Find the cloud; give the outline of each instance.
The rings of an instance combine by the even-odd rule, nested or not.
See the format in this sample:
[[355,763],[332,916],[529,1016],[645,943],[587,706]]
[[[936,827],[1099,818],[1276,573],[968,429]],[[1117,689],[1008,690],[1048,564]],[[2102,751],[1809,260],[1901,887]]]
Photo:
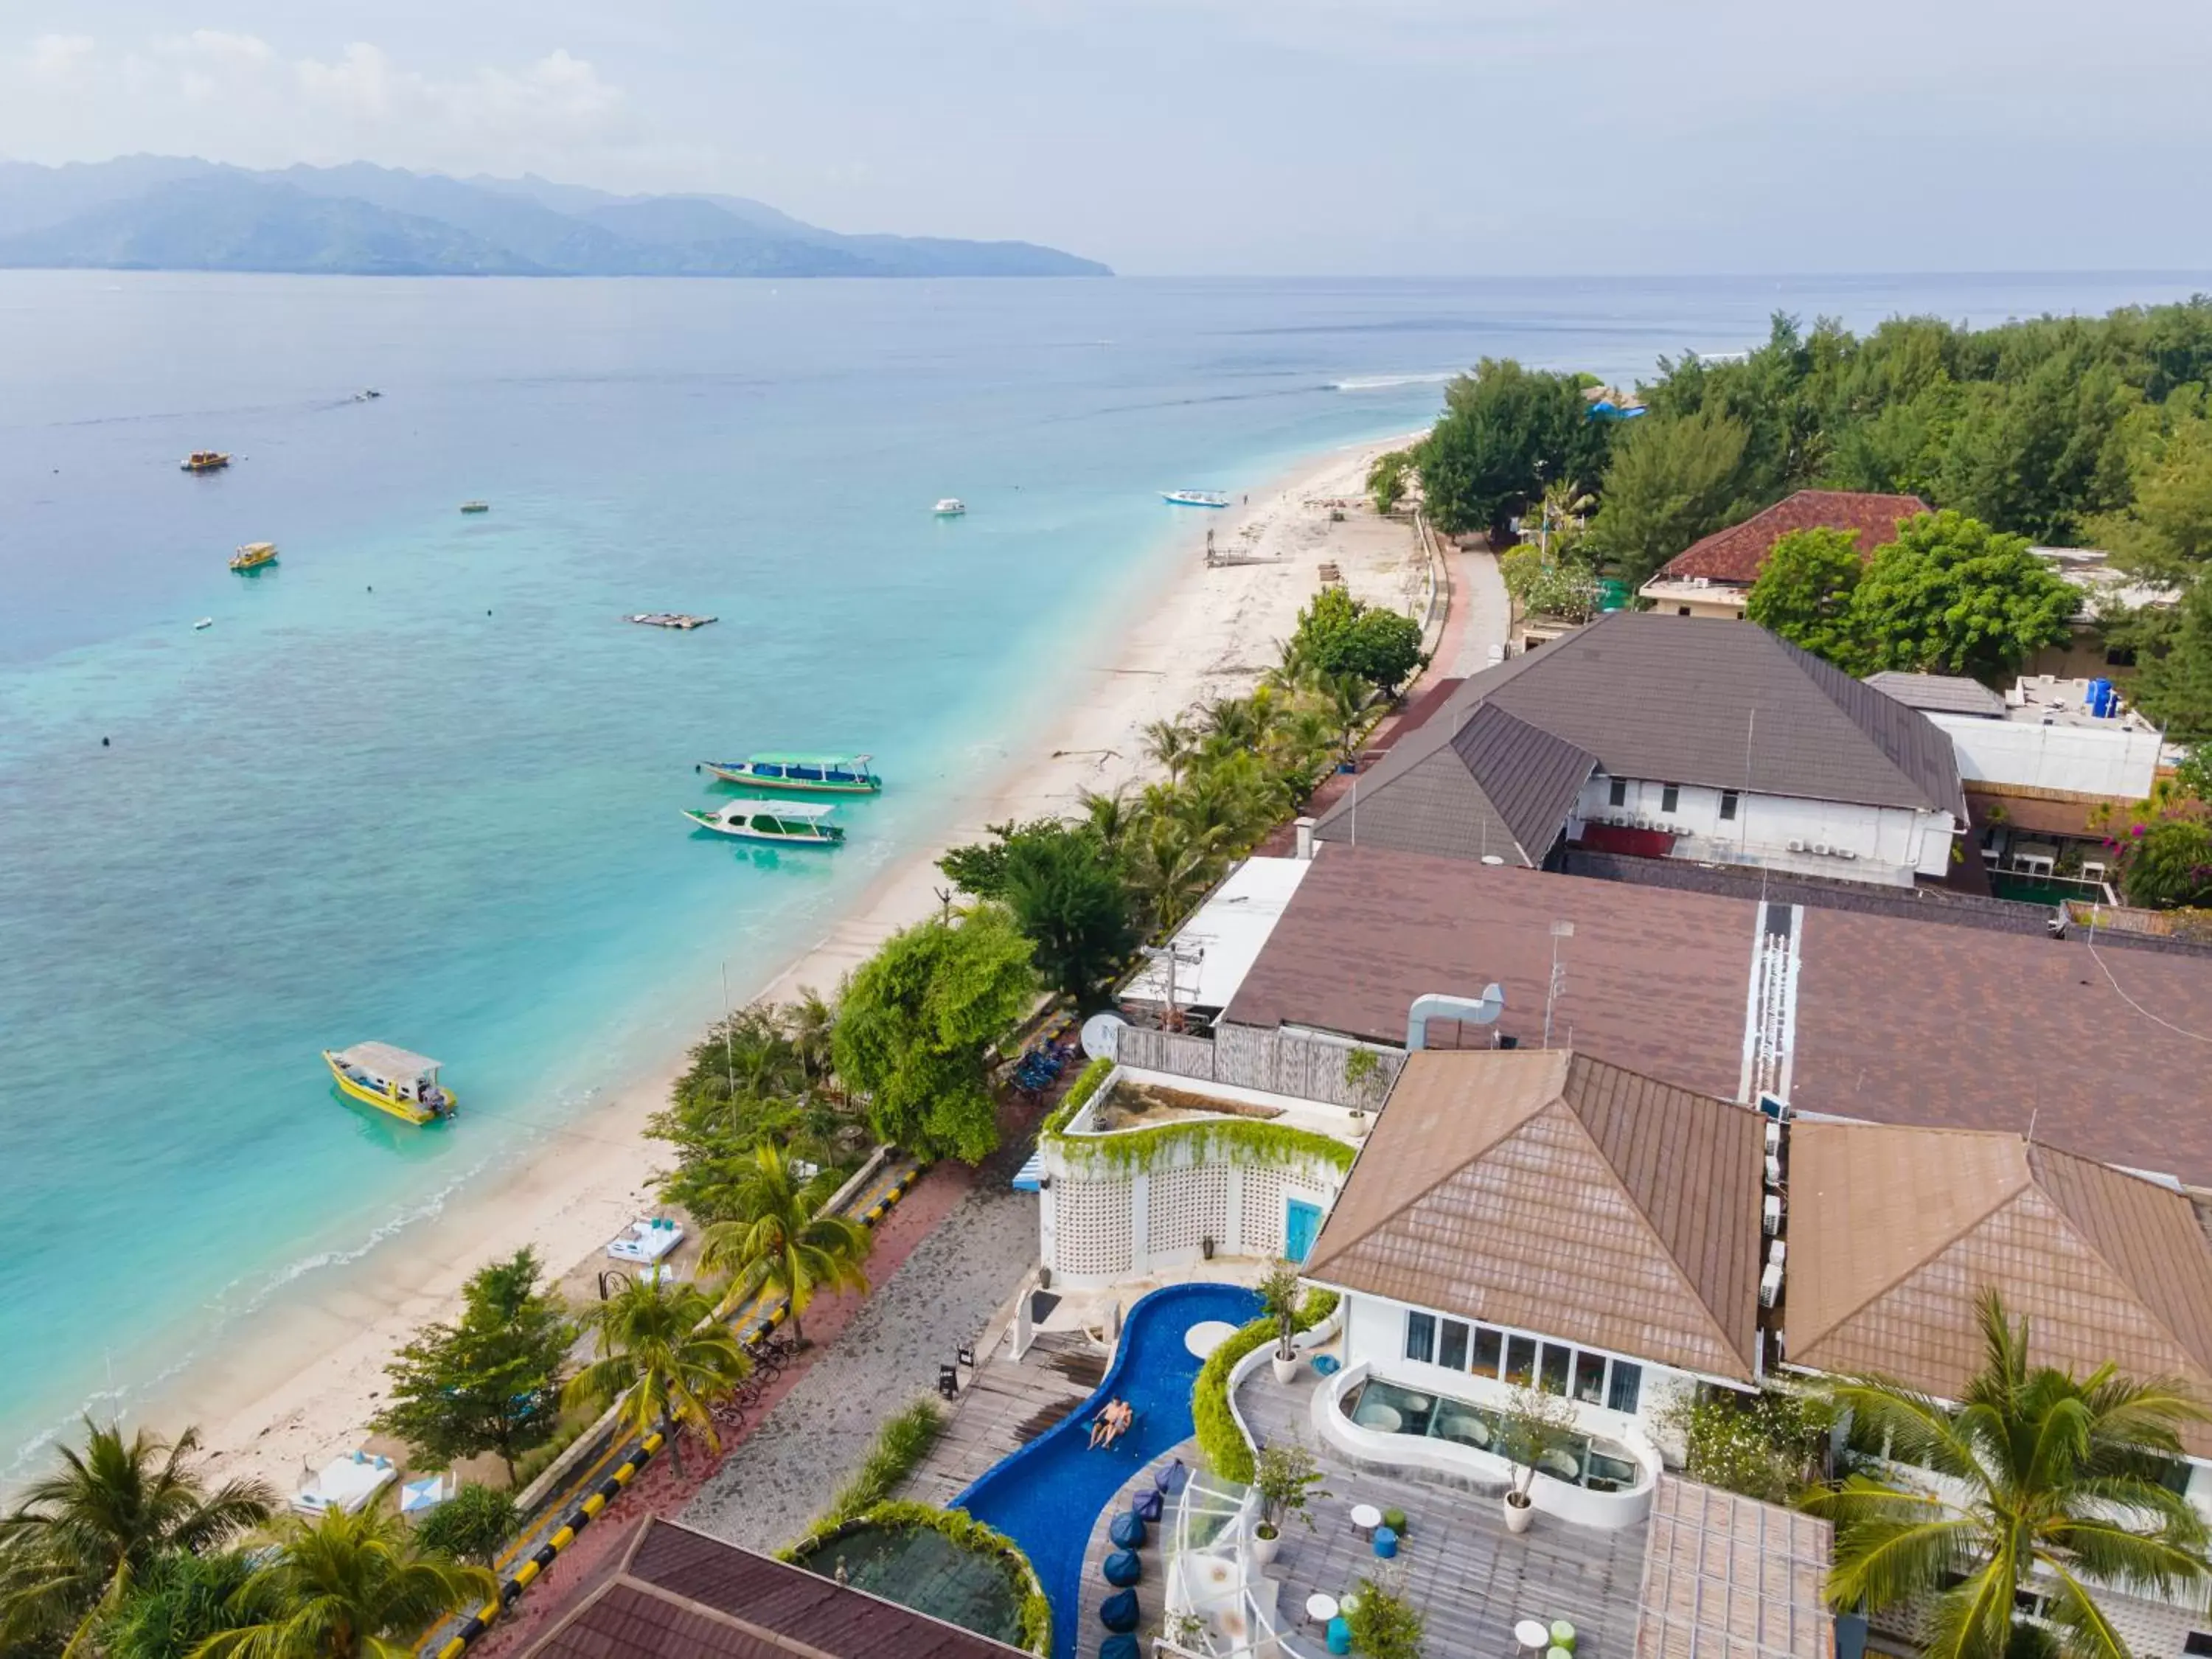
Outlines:
[[41,34],[12,54],[0,52],[0,154],[53,161],[131,151],[188,153],[252,167],[371,159],[388,164],[453,171],[557,169],[584,160],[651,149],[647,132],[625,92],[585,58],[557,47],[530,60],[443,70],[401,60],[376,43],[353,40],[333,52],[289,55],[256,33],[204,29],[118,44],[80,35]]

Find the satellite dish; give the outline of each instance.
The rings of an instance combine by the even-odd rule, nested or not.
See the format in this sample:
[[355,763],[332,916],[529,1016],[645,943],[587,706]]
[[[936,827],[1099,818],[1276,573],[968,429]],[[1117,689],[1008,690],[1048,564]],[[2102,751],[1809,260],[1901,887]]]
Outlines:
[[1102,1012],[1093,1016],[1082,1025],[1079,1039],[1080,1045],[1087,1057],[1113,1059],[1116,1054],[1120,1032],[1127,1027],[1127,1022],[1112,1012]]

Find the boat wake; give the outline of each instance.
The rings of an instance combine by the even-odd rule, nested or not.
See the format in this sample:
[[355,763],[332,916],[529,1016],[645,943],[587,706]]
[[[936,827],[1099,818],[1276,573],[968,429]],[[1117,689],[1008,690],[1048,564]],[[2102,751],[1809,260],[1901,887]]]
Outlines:
[[1445,383],[1455,378],[1456,370],[1431,373],[1358,376],[1328,383],[1328,389],[1342,392],[1354,392],[1391,389],[1407,386]]

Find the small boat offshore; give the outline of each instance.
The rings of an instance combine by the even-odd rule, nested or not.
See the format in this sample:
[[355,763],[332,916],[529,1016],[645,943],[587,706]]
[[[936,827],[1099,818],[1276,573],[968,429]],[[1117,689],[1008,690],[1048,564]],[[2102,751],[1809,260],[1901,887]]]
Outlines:
[[708,811],[686,809],[684,815],[699,828],[730,837],[784,845],[841,845],[845,838],[843,827],[826,821],[838,810],[832,804],[737,800]]
[[881,793],[882,779],[869,770],[869,754],[765,752],[738,761],[698,763],[696,769],[731,784],[787,792],[859,794]]
[[338,1051],[323,1051],[323,1056],[340,1091],[348,1097],[416,1125],[425,1124],[453,1115],[457,1107],[453,1095],[438,1084],[441,1061],[374,1041]]

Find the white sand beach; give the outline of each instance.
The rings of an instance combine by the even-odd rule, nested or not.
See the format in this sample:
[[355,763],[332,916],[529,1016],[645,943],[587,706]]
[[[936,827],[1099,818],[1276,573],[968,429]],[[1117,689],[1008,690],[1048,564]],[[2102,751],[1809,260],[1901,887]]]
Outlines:
[[[933,862],[946,847],[980,838],[986,823],[1072,812],[1081,792],[1148,777],[1142,728],[1204,699],[1247,691],[1273,659],[1331,562],[1355,597],[1419,612],[1428,590],[1425,558],[1408,529],[1354,505],[1333,522],[1328,503],[1357,499],[1370,459],[1403,438],[1333,450],[1270,482],[1225,511],[1194,510],[1171,578],[1129,626],[1092,647],[1097,658],[1075,676],[1072,704],[964,800],[949,832],[871,888],[829,934],[783,970],[731,988],[742,994],[787,997],[802,984],[828,989],[890,933],[933,912],[943,880]],[[547,1149],[472,1186],[440,1216],[416,1224],[270,1312],[218,1360],[199,1364],[138,1416],[170,1428],[196,1421],[224,1474],[256,1474],[289,1492],[306,1469],[361,1443],[385,1382],[384,1364],[419,1324],[452,1314],[466,1277],[485,1261],[528,1245],[550,1267],[579,1275],[598,1264],[603,1243],[653,1206],[652,1176],[668,1155],[641,1132],[680,1067],[681,1055],[633,1082]],[[1209,528],[1221,560],[1209,568],[1203,555]]]

